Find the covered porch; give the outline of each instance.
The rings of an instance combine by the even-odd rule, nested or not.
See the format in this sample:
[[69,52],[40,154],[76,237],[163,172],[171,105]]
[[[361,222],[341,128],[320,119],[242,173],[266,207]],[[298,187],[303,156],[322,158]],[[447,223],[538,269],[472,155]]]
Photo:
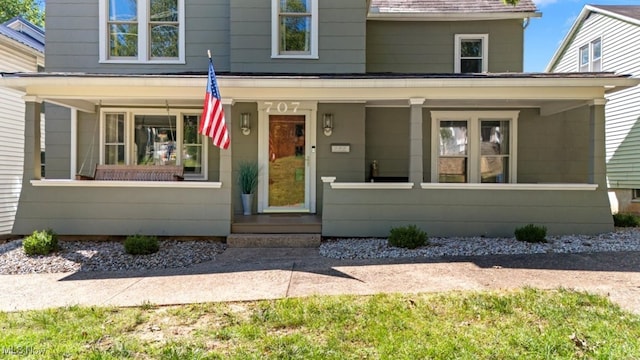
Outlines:
[[[433,236],[472,235],[503,236],[512,234],[514,228],[531,222],[547,226],[552,234],[607,232],[613,228],[606,190],[604,160],[604,93],[636,85],[637,80],[611,74],[574,75],[568,74],[387,75],[283,76],[221,74],[218,78],[232,141],[231,149],[222,151],[208,146],[207,177],[181,182],[90,182],[74,180],[89,150],[94,147],[93,162],[100,163],[99,146],[91,142],[101,121],[101,109],[154,109],[161,111],[168,107],[178,115],[201,107],[206,75],[133,75],[109,76],[74,74],[20,74],[0,79],[1,84],[24,92],[27,100],[25,130],[25,174],[14,234],[25,234],[37,229],[51,228],[62,234],[126,235],[134,233],[174,236],[226,236],[232,233],[263,232],[313,232],[328,236],[387,236],[390,227],[415,223]],[[268,103],[308,104],[307,116],[313,119],[305,154],[312,169],[307,174],[315,184],[308,192],[316,203],[305,213],[269,213],[259,209],[250,216],[241,215],[236,165],[243,160],[269,159],[261,151],[259,134],[269,130],[262,120],[269,117]],[[508,177],[493,177],[494,183],[482,183],[478,161],[482,155],[479,145],[464,156],[469,165],[460,183],[443,182],[438,144],[439,122],[467,121],[470,134],[478,125],[458,114],[481,114],[477,121],[510,121],[511,143],[503,168]],[[54,105],[50,111],[66,111],[61,117],[51,117],[51,131],[47,130],[47,179],[40,175],[40,107],[43,101]],[[405,180],[401,182],[371,182],[370,164],[373,160],[386,159],[378,177]],[[238,119],[244,112],[260,122],[248,136],[241,135]],[[335,120],[331,135],[323,135],[322,116],[330,112]]]

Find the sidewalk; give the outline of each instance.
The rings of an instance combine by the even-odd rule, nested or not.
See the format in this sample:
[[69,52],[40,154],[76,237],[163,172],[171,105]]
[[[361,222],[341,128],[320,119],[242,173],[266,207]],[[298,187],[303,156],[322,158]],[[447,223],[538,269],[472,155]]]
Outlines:
[[318,294],[326,295],[349,294],[365,295],[386,292],[401,292],[405,293],[505,289],[527,286],[546,289],[563,287],[605,295],[628,311],[640,314],[640,252],[559,254],[513,255],[439,259],[405,259],[366,261],[335,260],[320,256],[317,249],[299,249],[288,248],[254,249],[229,248],[214,260],[187,268],[139,272],[116,272],[94,273],[88,272],[0,276],[0,311],[12,311],[76,305],[138,306],[147,303],[165,305],[201,302],[242,301],[296,297]]

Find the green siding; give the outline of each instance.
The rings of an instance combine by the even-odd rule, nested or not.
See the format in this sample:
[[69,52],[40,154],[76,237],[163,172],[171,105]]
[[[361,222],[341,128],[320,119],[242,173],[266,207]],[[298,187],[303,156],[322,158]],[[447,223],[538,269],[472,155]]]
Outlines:
[[589,122],[590,110],[587,105],[574,110],[545,117],[538,115],[537,110],[525,110],[521,111],[518,123],[518,183],[588,183],[590,158],[589,137],[590,126]]
[[[165,236],[227,236],[230,225],[229,204],[221,200],[226,189],[169,189],[151,188],[129,187],[108,188],[86,187],[36,187],[26,184],[23,188],[23,192],[14,227],[13,233],[24,235],[36,230],[49,228],[60,234],[69,235],[120,235],[143,234]],[[171,194],[163,197],[163,193]]]
[[46,45],[47,64],[45,69],[49,72],[126,73],[163,73],[170,72],[207,71],[207,49],[212,51],[217,71],[221,72],[230,70],[229,55],[229,0],[185,0],[185,33],[186,31],[185,56],[185,64],[99,64],[99,14],[98,1],[72,0],[47,0],[46,5],[46,28],[47,32]]
[[329,184],[325,184],[324,195],[323,236],[364,236],[387,237],[391,227],[415,224],[432,236],[513,236],[513,229],[531,223],[546,226],[550,235],[579,233],[584,234],[608,232],[613,230],[612,218],[608,204],[606,190],[601,188],[595,191],[503,190],[446,190],[442,189],[380,190],[332,190]]
[[319,2],[318,48],[319,59],[271,59],[271,1],[233,0],[231,4],[230,12],[231,16],[230,30],[231,46],[231,71],[236,72],[312,73],[361,73],[365,71],[366,2],[361,2],[334,0],[324,0]]
[[367,179],[370,175],[369,167],[374,159],[378,162],[380,176],[401,177],[409,177],[409,131],[410,109],[406,107],[404,108],[367,108],[366,117],[366,151]]
[[454,73],[454,40],[456,34],[489,34],[489,72],[521,72],[523,68],[523,29],[521,20],[496,20],[492,21],[472,21],[458,22],[436,21],[429,22],[401,21],[367,21],[367,72],[428,73]]

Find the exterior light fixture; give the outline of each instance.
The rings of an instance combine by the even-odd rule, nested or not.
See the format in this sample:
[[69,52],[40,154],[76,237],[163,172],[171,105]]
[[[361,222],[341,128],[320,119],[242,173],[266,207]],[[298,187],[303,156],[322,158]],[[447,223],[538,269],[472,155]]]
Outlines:
[[331,136],[333,128],[333,114],[331,113],[324,113],[323,116],[323,125],[324,135],[327,136]]
[[249,135],[251,131],[251,123],[250,125],[251,114],[249,113],[241,113],[240,121],[240,125],[242,132],[243,135]]

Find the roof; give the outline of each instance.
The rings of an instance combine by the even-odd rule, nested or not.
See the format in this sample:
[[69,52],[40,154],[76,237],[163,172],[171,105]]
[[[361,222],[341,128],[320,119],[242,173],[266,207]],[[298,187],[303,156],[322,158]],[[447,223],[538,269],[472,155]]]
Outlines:
[[574,22],[571,28],[554,54],[544,71],[551,71],[576,35],[582,24],[592,13],[597,13],[639,26],[640,26],[640,5],[586,5]]
[[522,0],[515,6],[511,5],[507,5],[501,0],[371,0],[371,9],[376,12],[383,13],[459,13],[471,14],[482,12],[488,12],[492,13],[503,12],[535,12],[538,10],[532,0]]
[[423,20],[434,21],[463,21],[486,20],[515,19],[524,19],[541,16],[532,0],[520,0],[516,6],[504,4],[503,0],[371,0],[367,20],[379,20],[402,21],[410,20],[417,21]]
[[45,44],[44,41],[44,30],[34,25],[21,17],[16,17],[0,25],[0,36],[3,36],[27,46],[41,53],[44,53]]
[[624,18],[624,17],[637,20],[640,20],[640,5],[591,5],[592,8],[602,10],[603,12],[607,12],[619,15],[620,18]]

